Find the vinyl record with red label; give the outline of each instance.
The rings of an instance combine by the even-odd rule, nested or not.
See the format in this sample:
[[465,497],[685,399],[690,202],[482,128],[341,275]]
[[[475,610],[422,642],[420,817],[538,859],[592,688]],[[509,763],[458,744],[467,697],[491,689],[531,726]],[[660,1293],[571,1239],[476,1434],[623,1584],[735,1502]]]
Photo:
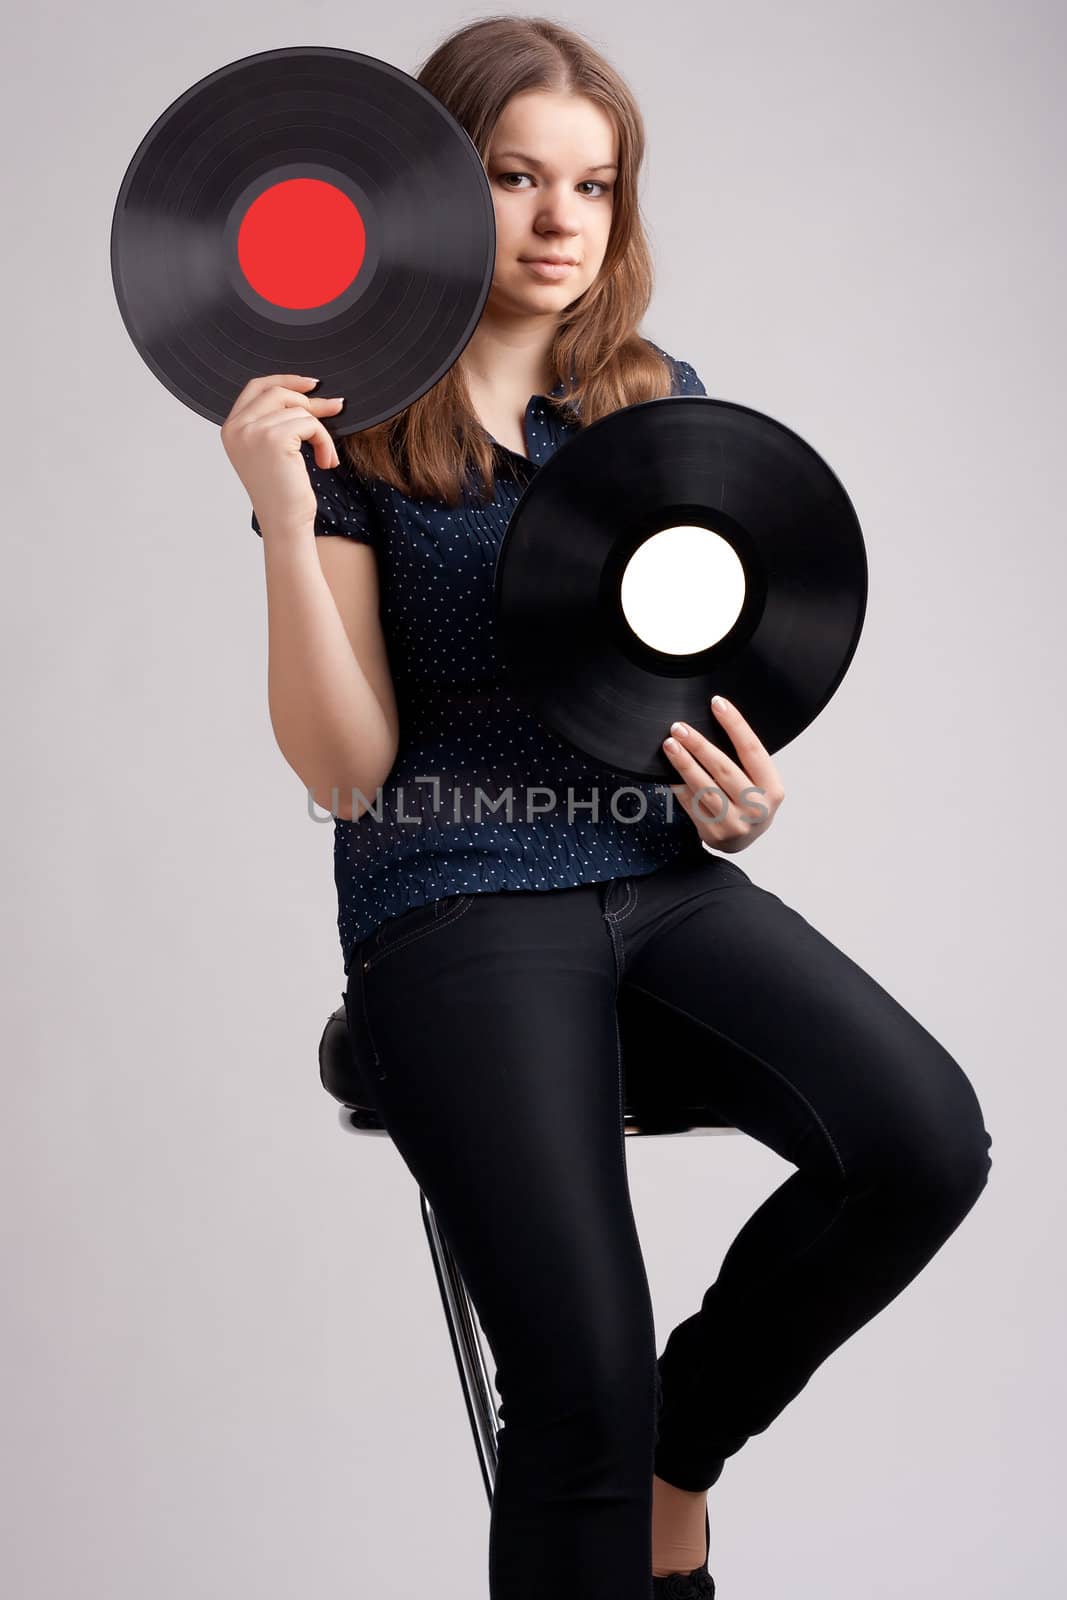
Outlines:
[[510,685],[540,720],[576,749],[618,773],[676,783],[679,773],[660,747],[674,719],[686,722],[737,761],[737,754],[709,704],[719,692],[735,705],[772,755],[792,740],[824,709],[844,676],[859,641],[867,599],[867,561],[860,524],[842,484],[816,450],[786,426],[749,407],[703,396],[676,396],[625,407],[571,435],[529,481],[510,519],[496,562],[497,645]]
[[145,136],[129,164],[116,199],[111,232],[111,276],[125,327],[148,367],[175,396],[199,414],[221,424],[249,378],[277,372],[321,376],[320,393],[345,396],[343,411],[321,421],[337,437],[360,431],[399,413],[439,381],[461,354],[479,320],[491,284],[496,246],[493,202],[484,166],[468,134],[433,96],[405,72],[373,57],[331,47],[291,47],[255,54],[230,63],[196,83],[165,110]]

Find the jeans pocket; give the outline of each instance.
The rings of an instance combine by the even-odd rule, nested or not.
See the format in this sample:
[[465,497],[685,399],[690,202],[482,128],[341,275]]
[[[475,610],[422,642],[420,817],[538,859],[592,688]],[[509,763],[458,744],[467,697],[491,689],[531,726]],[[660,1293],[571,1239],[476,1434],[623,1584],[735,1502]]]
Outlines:
[[602,913],[608,924],[614,924],[631,909],[636,893],[636,886],[631,876],[624,876],[609,881],[602,902]]
[[388,956],[417,939],[421,939],[453,922],[469,908],[475,897],[469,894],[452,894],[410,909],[386,919],[365,943],[359,958],[362,971],[367,972]]

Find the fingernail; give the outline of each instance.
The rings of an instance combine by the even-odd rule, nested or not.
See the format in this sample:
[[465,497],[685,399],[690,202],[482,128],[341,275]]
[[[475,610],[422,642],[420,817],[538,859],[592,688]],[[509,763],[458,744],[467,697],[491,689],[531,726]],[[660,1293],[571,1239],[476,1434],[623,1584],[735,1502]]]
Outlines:
[[730,702],[726,700],[723,696],[717,694],[712,699],[712,705],[719,709],[730,707]]
[[671,724],[671,732],[682,737],[688,737],[691,731],[686,724],[677,721]]

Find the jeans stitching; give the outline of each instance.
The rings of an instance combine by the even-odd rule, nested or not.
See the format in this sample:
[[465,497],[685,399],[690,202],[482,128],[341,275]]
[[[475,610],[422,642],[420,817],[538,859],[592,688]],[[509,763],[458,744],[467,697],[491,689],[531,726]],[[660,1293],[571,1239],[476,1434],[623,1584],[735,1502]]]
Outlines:
[[629,882],[629,886],[632,892],[630,899],[622,908],[615,919],[616,925],[631,914],[637,907],[639,895],[639,889],[637,884],[631,879]]
[[638,984],[631,984],[632,990],[644,994],[694,1023],[744,1053],[771,1073],[802,1103],[821,1132],[833,1154],[844,1182],[848,1183],[848,1173],[840,1153],[829,1131],[818,1112],[801,1090],[761,1055],[731,1038],[706,1020],[698,1017]]
[[605,915],[611,943],[615,973],[615,992],[613,1010],[616,1037],[619,1132],[620,1138],[625,1138],[625,1119],[623,1077],[623,1056],[618,1011],[618,997],[622,980],[623,964],[623,954],[620,941],[611,915]]
[[467,911],[473,903],[475,896],[469,895],[464,897],[446,913],[432,921],[428,925],[410,933],[402,935],[376,953],[372,953],[368,959],[360,963],[362,971],[367,971],[391,954],[409,944],[452,923]]
[[[617,1004],[619,990],[622,983],[624,954],[615,927],[616,915],[605,910],[602,914],[603,920],[607,926],[611,943],[615,973],[615,995]],[[621,1040],[619,1046],[621,1056]]]
[[627,898],[618,912],[605,912],[605,920],[613,927],[622,917],[628,913],[636,899],[634,882],[632,878],[626,879]]
[[623,1061],[621,1039],[621,1032],[619,1024],[617,1004],[614,1011],[617,1052],[617,1074],[619,1121],[618,1126],[620,1138],[625,1138],[625,1116],[623,1078]]
[[[383,1076],[377,1047],[371,1030],[364,983],[364,967],[361,961],[357,963],[357,980],[359,988],[359,1001],[364,1034],[370,1050],[372,1060],[371,1065],[371,1070],[375,1079]],[[347,1012],[348,998],[346,989],[346,1018]]]

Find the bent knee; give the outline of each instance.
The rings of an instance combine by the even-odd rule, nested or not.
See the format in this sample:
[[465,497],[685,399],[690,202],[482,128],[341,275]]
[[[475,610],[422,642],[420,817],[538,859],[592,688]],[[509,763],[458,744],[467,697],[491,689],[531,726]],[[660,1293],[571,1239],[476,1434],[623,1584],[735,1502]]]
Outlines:
[[941,1047],[901,1077],[896,1093],[889,1092],[880,1101],[875,1125],[869,1128],[858,1175],[861,1188],[886,1186],[934,1206],[966,1211],[986,1186],[991,1168],[991,1139],[977,1095],[966,1073]]
[[933,1180],[939,1192],[957,1200],[966,1209],[976,1200],[986,1186],[991,1168],[991,1137],[980,1116],[976,1124],[964,1138],[956,1134],[936,1164]]
[[886,1169],[892,1183],[915,1200],[924,1199],[935,1208],[944,1207],[961,1215],[973,1205],[986,1186],[991,1168],[991,1138],[976,1100],[972,1112],[952,1118],[926,1118],[903,1122],[897,1130],[886,1156]]

